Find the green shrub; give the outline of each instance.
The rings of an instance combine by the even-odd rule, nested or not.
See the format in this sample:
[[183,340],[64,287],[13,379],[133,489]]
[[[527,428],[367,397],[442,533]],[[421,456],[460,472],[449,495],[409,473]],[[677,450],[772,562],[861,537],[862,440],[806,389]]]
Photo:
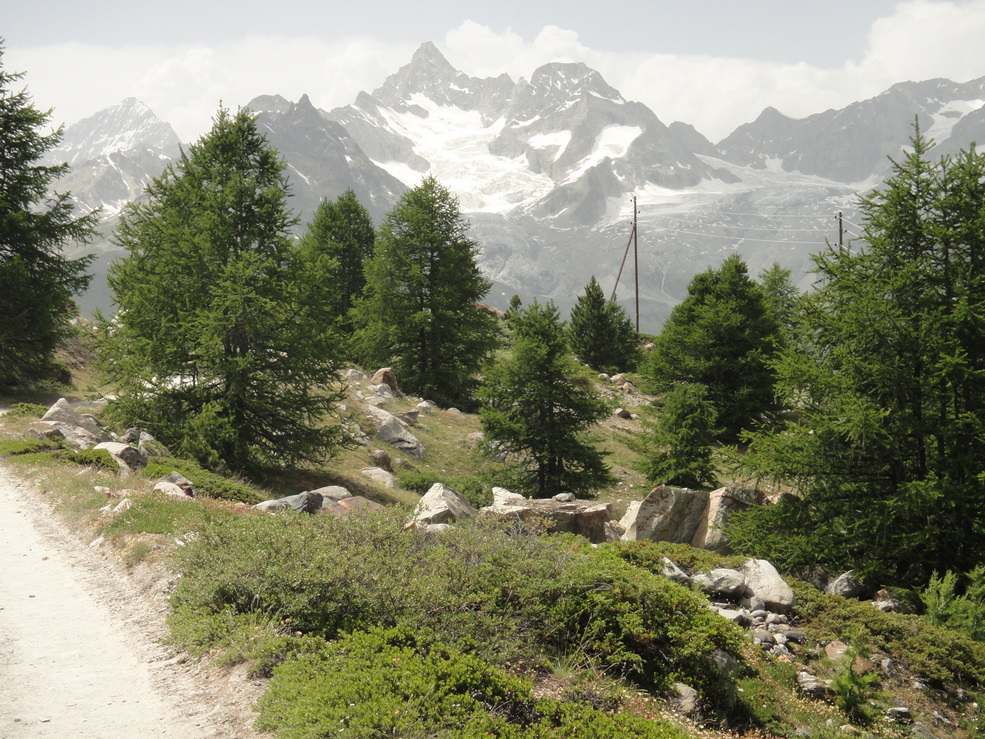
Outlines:
[[869,725],[876,719],[877,711],[870,703],[876,694],[879,677],[876,672],[862,673],[855,670],[855,656],[866,656],[855,648],[850,648],[844,654],[844,665],[839,673],[832,680],[831,687],[835,694],[836,704],[840,710],[854,722],[863,725]]
[[206,470],[191,461],[167,457],[151,457],[142,474],[149,479],[156,479],[169,475],[172,471],[176,471],[191,481],[195,487],[196,494],[208,497],[253,505],[262,501],[266,498],[257,490],[244,482],[228,478]]
[[958,576],[952,572],[947,572],[942,578],[935,572],[927,586],[918,593],[924,608],[924,616],[930,623],[956,630],[979,642],[985,641],[985,566],[979,566],[965,576],[967,583],[964,594],[958,593]]
[[534,700],[529,685],[475,657],[436,644],[424,645],[406,631],[376,629],[347,635],[315,653],[303,654],[276,667],[268,690],[258,703],[258,729],[274,731],[281,737],[339,736],[344,737],[571,737],[576,739],[628,737],[649,737],[653,739],[673,739],[685,735],[663,723],[649,721],[630,715],[610,716],[586,704]]
[[41,418],[47,413],[48,408],[39,404],[27,403],[17,403],[7,412],[7,416],[13,418]]
[[195,613],[266,613],[285,620],[292,630],[330,640],[350,631],[399,627],[414,633],[420,645],[441,643],[494,664],[523,663],[532,668],[544,667],[552,657],[579,652],[579,662],[623,674],[650,688],[700,675],[698,686],[714,704],[719,686],[710,677],[708,657],[716,647],[736,653],[742,631],[705,609],[703,600],[684,588],[637,568],[573,535],[541,536],[516,524],[501,523],[486,517],[458,524],[452,537],[403,530],[404,515],[388,511],[382,514],[344,518],[240,516],[221,526],[207,526],[200,535],[177,553],[177,563],[183,574],[172,597],[173,607]]
[[200,530],[209,524],[232,515],[212,507],[194,504],[190,501],[177,499],[157,493],[135,496],[129,509],[116,515],[104,528],[106,536],[146,533],[152,534],[177,535]]
[[0,441],[0,458],[4,457],[27,454],[31,454],[56,450],[60,448],[57,442],[35,439],[13,439],[9,440]]
[[971,687],[985,685],[985,645],[949,629],[935,626],[918,616],[880,612],[868,603],[824,594],[807,584],[794,580],[788,580],[798,600],[793,612],[795,616],[818,640],[850,638],[852,634],[863,630],[869,635],[868,640],[874,647],[891,655],[894,661],[926,679],[940,684],[956,683]]
[[709,550],[696,548],[686,544],[640,540],[636,541],[617,542],[609,545],[613,552],[623,559],[654,574],[661,574],[664,556],[669,559],[689,573],[710,571],[717,568],[735,568],[741,565],[745,557],[722,555]]
[[65,450],[54,452],[53,456],[67,460],[84,467],[89,467],[111,471],[118,471],[120,468],[117,462],[107,450],[94,448],[75,452]]

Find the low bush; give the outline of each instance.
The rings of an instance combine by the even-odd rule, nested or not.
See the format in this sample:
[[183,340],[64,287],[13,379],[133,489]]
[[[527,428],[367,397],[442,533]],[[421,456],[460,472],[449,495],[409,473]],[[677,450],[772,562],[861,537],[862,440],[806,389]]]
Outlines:
[[0,441],[0,458],[25,454],[31,454],[52,451],[61,448],[57,442],[35,439],[11,439],[9,440]]
[[611,716],[586,704],[534,699],[529,685],[475,657],[435,644],[422,644],[406,630],[374,630],[349,634],[317,651],[284,662],[275,668],[270,686],[258,705],[258,729],[274,731],[281,737],[337,736],[348,737],[390,736],[413,737],[567,737],[590,739],[625,737],[649,737],[653,739],[672,739],[686,735],[664,723],[645,720],[628,714]]
[[706,609],[702,600],[686,589],[631,565],[603,548],[595,548],[582,538],[569,535],[540,536],[521,527],[483,518],[458,524],[452,536],[403,531],[404,517],[393,512],[374,515],[345,517],[241,516],[221,526],[208,526],[176,555],[183,575],[171,599],[175,609],[207,614],[263,612],[284,620],[291,630],[331,640],[343,633],[375,627],[402,628],[414,633],[422,646],[440,643],[493,664],[520,663],[534,669],[545,667],[551,658],[579,650],[585,662],[630,678],[646,687],[664,687],[674,680],[692,681],[714,703],[718,687],[708,657],[715,648],[737,653],[741,631]]
[[176,471],[191,481],[195,487],[197,494],[208,497],[253,505],[265,499],[264,495],[253,487],[244,482],[222,476],[204,469],[192,461],[168,457],[151,457],[142,474],[149,479],[157,479]]
[[47,413],[48,408],[42,405],[30,403],[17,403],[7,412],[7,416],[13,418],[41,418]]
[[[101,449],[92,449],[77,451],[54,446],[50,442],[30,441],[22,442],[21,450],[8,453],[20,464],[46,466],[62,463],[67,463],[95,469],[115,472],[119,470],[119,466],[108,451]],[[18,442],[3,442],[4,445],[11,444],[14,449],[18,448]]]

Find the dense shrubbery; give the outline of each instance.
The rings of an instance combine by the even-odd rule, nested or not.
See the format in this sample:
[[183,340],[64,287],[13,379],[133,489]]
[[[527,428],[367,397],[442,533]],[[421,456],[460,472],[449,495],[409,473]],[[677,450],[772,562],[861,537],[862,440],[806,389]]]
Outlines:
[[703,600],[684,588],[628,564],[609,551],[572,536],[540,536],[485,519],[457,525],[454,536],[438,537],[402,530],[403,517],[389,514],[339,519],[331,517],[247,516],[220,527],[208,527],[177,555],[183,575],[173,596],[177,619],[228,618],[250,613],[266,614],[284,620],[292,630],[333,640],[343,633],[372,627],[401,628],[414,633],[422,649],[439,643],[495,664],[523,663],[536,668],[555,658],[577,651],[583,660],[652,688],[664,688],[673,680],[692,682],[714,700],[715,686],[707,659],[716,647],[737,652],[741,631],[703,608]]
[[355,737],[382,736],[421,737],[570,737],[592,739],[607,737],[650,737],[654,739],[681,737],[685,734],[661,722],[648,721],[628,714],[611,716],[584,703],[534,699],[528,684],[467,654],[433,644],[423,644],[411,633],[398,630],[356,632],[276,667],[270,688],[260,701],[258,728],[275,731],[282,737],[336,736]]

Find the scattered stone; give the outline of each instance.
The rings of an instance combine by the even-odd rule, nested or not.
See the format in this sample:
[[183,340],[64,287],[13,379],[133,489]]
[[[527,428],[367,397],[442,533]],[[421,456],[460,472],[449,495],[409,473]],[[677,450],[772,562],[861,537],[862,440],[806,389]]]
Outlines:
[[369,392],[373,398],[384,401],[393,399],[395,394],[391,387],[384,383],[379,384],[370,384],[368,387]]
[[574,502],[576,499],[575,495],[571,493],[560,493],[552,497],[552,499],[559,502]]
[[668,703],[672,709],[692,720],[700,720],[700,695],[697,690],[682,683],[674,683],[668,697]]
[[161,479],[161,481],[173,483],[179,487],[187,496],[192,497],[196,496],[196,491],[192,482],[177,471],[173,471]]
[[509,498],[505,504],[496,504],[482,508],[481,513],[500,517],[523,520],[538,517],[545,519],[549,525],[549,531],[580,534],[593,543],[601,543],[609,541],[614,532],[611,526],[611,504],[586,501],[563,502],[550,499],[523,499]]
[[789,629],[784,632],[787,642],[794,642],[800,644],[804,644],[806,641],[806,634],[802,630],[796,629]]
[[378,503],[361,496],[352,496],[333,502],[329,505],[322,507],[321,512],[341,517],[354,514],[368,514],[385,511],[385,507]]
[[110,441],[97,444],[94,449],[107,451],[117,463],[121,472],[126,475],[132,474],[147,466],[148,461],[146,456],[137,448],[121,442],[116,442]]
[[391,489],[397,488],[397,481],[394,475],[387,471],[377,467],[362,469],[361,474],[376,483],[386,488]]
[[123,498],[112,510],[112,514],[118,514],[128,511],[133,505],[133,501],[129,498]]
[[662,557],[661,574],[665,577],[680,584],[690,585],[691,579],[678,565],[667,557]]
[[272,513],[284,510],[292,510],[301,513],[313,514],[321,510],[323,506],[323,498],[321,494],[311,491],[306,491],[295,495],[273,500],[264,501],[253,506],[256,509]]
[[840,575],[825,588],[826,593],[846,598],[860,598],[865,592],[865,586],[860,580],[856,578],[854,570],[850,570]]
[[349,382],[362,382],[368,380],[368,375],[361,371],[353,368],[349,368],[342,373],[342,378]]
[[416,409],[419,412],[424,415],[429,415],[433,413],[437,408],[436,404],[430,401],[425,400],[417,404]]
[[165,496],[180,499],[189,499],[191,498],[182,487],[172,482],[165,480],[161,480],[156,483],[153,488],[153,492],[164,494]]
[[937,739],[936,736],[928,726],[920,722],[915,722],[910,728],[910,735],[919,739]]
[[825,656],[832,661],[837,662],[843,660],[850,646],[842,641],[836,640],[829,643],[825,646]]
[[897,598],[887,589],[882,589],[877,592],[873,601],[873,606],[882,612],[903,613],[907,611],[903,603]]
[[823,680],[805,670],[801,670],[797,675],[798,684],[802,692],[808,697],[816,699],[825,700],[832,698],[834,694],[829,681]]
[[622,385],[628,381],[625,375],[621,373],[619,373],[609,377],[609,382],[616,385]]
[[691,578],[692,582],[700,587],[706,594],[722,596],[727,599],[738,599],[746,592],[746,579],[743,574],[735,570],[723,568],[717,568],[708,573],[700,573]]
[[316,493],[322,496],[322,506],[323,510],[327,506],[339,501],[352,497],[352,495],[344,486],[325,486],[308,492]]
[[467,500],[449,487],[440,482],[434,484],[421,499],[415,509],[412,518],[416,524],[424,525],[453,522],[469,519],[478,515],[478,510],[469,504]]
[[527,503],[528,499],[521,495],[513,493],[501,487],[492,487],[493,505],[505,506],[522,505]]
[[753,630],[751,635],[754,641],[759,644],[775,645],[776,641],[772,633],[767,630],[760,628],[758,628]]
[[377,385],[384,384],[388,386],[393,393],[399,393],[399,389],[396,377],[391,367],[385,367],[377,370],[370,380],[370,385]]
[[788,612],[795,603],[795,597],[791,588],[780,576],[773,565],[766,560],[758,559],[748,559],[740,566],[739,571],[745,575],[749,596],[761,599],[768,611],[783,613]]

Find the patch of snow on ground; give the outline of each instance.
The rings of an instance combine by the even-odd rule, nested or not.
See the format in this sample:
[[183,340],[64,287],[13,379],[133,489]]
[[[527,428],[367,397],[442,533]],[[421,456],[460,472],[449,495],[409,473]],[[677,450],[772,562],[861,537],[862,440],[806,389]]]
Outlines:
[[[550,192],[554,185],[547,176],[531,173],[524,157],[512,159],[489,153],[489,145],[503,128],[505,121],[500,119],[490,125],[484,125],[478,112],[462,110],[456,107],[440,105],[420,94],[416,94],[407,103],[427,111],[426,119],[410,114],[386,112],[387,123],[392,130],[417,142],[414,151],[431,163],[431,169],[426,173],[435,177],[457,197],[464,212],[502,213],[535,201]],[[387,162],[381,166],[406,184],[413,186],[420,182],[421,174],[407,167],[393,167]]]
[[641,127],[612,125],[603,129],[596,140],[593,149],[566,178],[565,183],[574,182],[585,172],[606,158],[618,159],[624,156],[629,146],[642,132]]
[[567,147],[571,139],[571,131],[557,131],[559,132],[540,134],[533,136],[529,141],[530,146],[534,148],[539,148],[558,147],[554,157],[555,162],[560,158]]
[[948,103],[932,116],[933,121],[930,128],[924,134],[927,139],[932,139],[939,144],[950,137],[954,125],[965,115],[982,107],[985,101],[980,100],[955,100]]

